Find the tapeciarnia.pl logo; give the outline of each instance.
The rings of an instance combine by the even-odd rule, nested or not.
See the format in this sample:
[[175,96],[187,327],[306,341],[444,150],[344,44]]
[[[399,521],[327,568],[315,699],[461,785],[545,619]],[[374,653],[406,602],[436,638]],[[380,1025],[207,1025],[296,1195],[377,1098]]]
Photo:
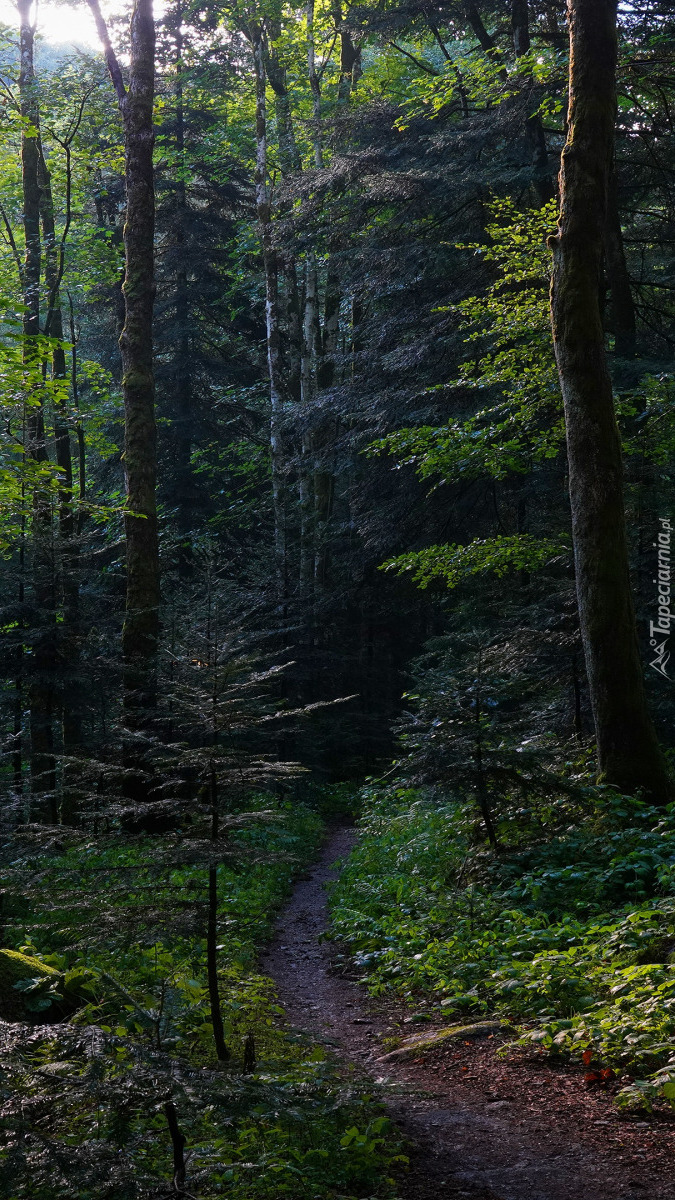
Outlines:
[[649,624],[650,644],[656,655],[649,665],[666,679],[670,678],[667,672],[667,667],[670,657],[670,651],[666,649],[671,631],[671,623],[675,618],[675,614],[671,612],[671,546],[672,528],[670,518],[659,518],[660,528],[654,547],[657,551],[657,576],[653,581],[657,586],[658,617],[656,621],[651,620]]

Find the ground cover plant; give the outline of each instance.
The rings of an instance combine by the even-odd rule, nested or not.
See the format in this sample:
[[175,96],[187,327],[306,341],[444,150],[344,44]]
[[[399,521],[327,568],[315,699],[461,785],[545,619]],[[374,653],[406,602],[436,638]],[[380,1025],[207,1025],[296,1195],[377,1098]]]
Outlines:
[[[5,940],[23,970],[17,983],[3,975],[0,983],[25,1009],[2,1023],[1,1197],[11,1199],[156,1197],[169,1194],[258,1198],[394,1195],[391,1173],[401,1149],[378,1103],[351,1080],[339,1076],[323,1051],[284,1032],[272,983],[259,973],[257,956],[296,872],[315,854],[324,824],[312,810],[266,797],[252,802],[231,836],[232,858],[219,866],[218,971],[221,1012],[230,1061],[219,1064],[214,1044],[203,923],[208,870],[202,863],[173,865],[158,853],[157,839],[97,842],[82,833],[59,852],[34,849],[6,869]],[[31,897],[30,907],[22,903],[19,881]]]
[[623,1105],[645,1104],[675,1096],[675,809],[653,808],[608,789],[588,789],[565,798],[503,804],[497,824],[498,849],[487,849],[473,804],[436,789],[373,785],[365,789],[360,839],[332,893],[333,934],[353,956],[372,994],[404,997],[419,1020],[477,1021],[494,1014],[511,1021],[519,1045],[581,1061],[599,1077],[630,1076],[618,1097]]

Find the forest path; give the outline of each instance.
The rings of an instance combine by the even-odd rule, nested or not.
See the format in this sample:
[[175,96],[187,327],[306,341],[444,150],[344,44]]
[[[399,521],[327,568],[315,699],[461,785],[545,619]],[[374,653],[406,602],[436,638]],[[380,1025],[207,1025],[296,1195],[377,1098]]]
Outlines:
[[345,1066],[352,1064],[362,1076],[375,1083],[392,1119],[414,1144],[408,1176],[402,1186],[407,1200],[612,1200],[673,1200],[675,1193],[672,1172],[673,1128],[655,1132],[648,1123],[620,1120],[607,1096],[583,1092],[580,1073],[561,1072],[546,1064],[503,1063],[494,1056],[494,1043],[463,1043],[450,1058],[412,1062],[377,1062],[384,1052],[381,1039],[417,1031],[401,1024],[401,1013],[368,998],[362,986],[332,972],[330,944],[320,940],[329,923],[325,884],[337,876],[335,860],[346,857],[356,837],[354,829],[341,828],[331,834],[320,858],[298,885],[277,923],[276,938],[261,961],[264,972],[274,980],[290,1026],[315,1040],[326,1043]]

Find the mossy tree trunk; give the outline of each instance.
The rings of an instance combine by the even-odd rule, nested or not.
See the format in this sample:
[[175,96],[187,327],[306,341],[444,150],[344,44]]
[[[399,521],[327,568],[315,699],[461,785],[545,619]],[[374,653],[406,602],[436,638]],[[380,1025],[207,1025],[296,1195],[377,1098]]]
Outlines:
[[570,36],[570,87],[567,140],[562,155],[560,178],[561,204],[558,233],[550,239],[554,261],[551,305],[554,346],[565,407],[573,536],[580,621],[596,732],[599,771],[604,781],[630,793],[642,787],[655,802],[665,803],[672,793],[665,764],[646,705],[631,590],[623,493],[622,455],[606,355],[601,308],[601,292],[609,190],[613,158],[616,99],[616,0],[569,0]]

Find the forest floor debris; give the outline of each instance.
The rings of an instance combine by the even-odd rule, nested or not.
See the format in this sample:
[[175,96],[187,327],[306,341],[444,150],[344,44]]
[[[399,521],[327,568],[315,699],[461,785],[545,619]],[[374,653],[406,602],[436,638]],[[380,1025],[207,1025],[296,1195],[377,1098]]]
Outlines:
[[576,1200],[672,1200],[675,1115],[660,1113],[651,1116],[619,1114],[612,1101],[614,1085],[592,1086],[584,1082],[584,1072],[576,1066],[553,1065],[550,1060],[517,1053],[502,1058],[497,1051],[508,1039],[494,1032],[485,1038],[452,1039],[409,1058],[381,1062],[384,1051],[408,1032],[401,1007],[369,999],[357,982],[333,971],[330,944],[321,938],[329,924],[325,884],[335,877],[334,862],[349,853],[355,834],[343,827],[332,834],[313,872],[300,881],[278,924],[276,940],[265,955],[262,967],[275,981],[290,1024],[301,1033],[331,1044],[346,1068],[366,1074],[376,1082],[394,1120],[414,1144],[408,1176],[400,1185],[407,1200]]

